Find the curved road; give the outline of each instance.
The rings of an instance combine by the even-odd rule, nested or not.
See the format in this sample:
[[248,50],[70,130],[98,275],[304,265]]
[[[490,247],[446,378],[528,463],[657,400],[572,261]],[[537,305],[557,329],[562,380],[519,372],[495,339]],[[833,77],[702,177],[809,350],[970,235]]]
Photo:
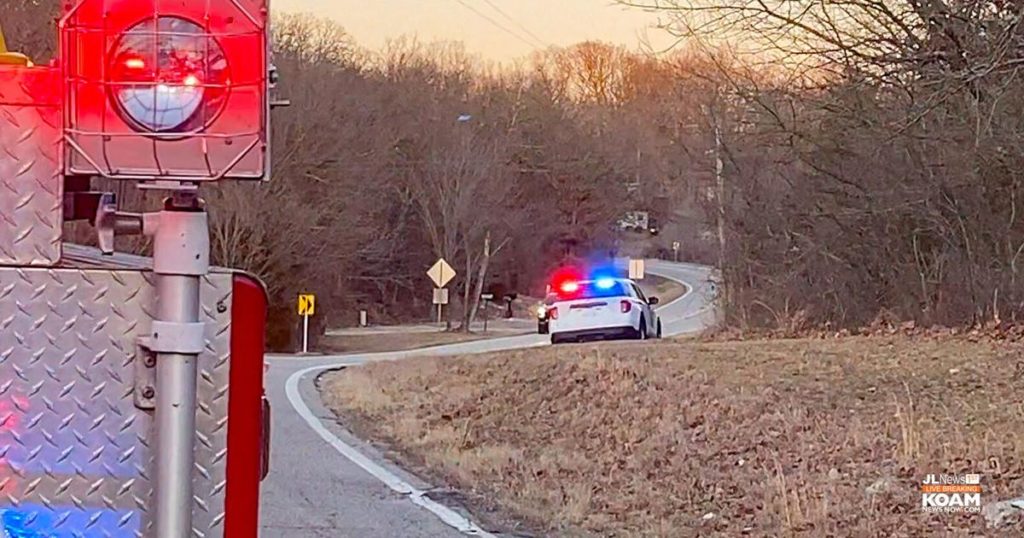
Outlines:
[[[337,425],[331,413],[322,406],[314,382],[320,372],[342,366],[428,355],[460,355],[549,345],[545,335],[525,335],[476,341],[405,352],[308,357],[270,356],[266,385],[273,409],[271,471],[263,484],[261,524],[263,538],[357,537],[362,538],[492,536],[476,526],[456,505],[445,503],[446,492],[434,490],[414,477],[391,465],[371,446],[353,437]],[[648,260],[646,272],[686,283],[690,290],[682,297],[659,308],[665,336],[696,332],[713,323],[716,315],[712,305],[715,294],[709,267]]]

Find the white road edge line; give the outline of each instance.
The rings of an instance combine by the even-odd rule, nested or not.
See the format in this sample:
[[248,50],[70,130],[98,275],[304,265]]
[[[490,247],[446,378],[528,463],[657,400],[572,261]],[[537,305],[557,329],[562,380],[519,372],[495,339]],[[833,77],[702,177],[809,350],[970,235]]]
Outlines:
[[[661,308],[680,302],[687,298],[691,293],[695,291],[695,286],[677,276],[670,276],[656,271],[658,270],[653,268],[646,271],[654,275],[686,285],[687,290],[683,295],[664,305]],[[674,320],[677,322],[685,321],[693,318],[715,309],[716,305],[712,302],[697,310]],[[680,266],[696,268],[702,267],[694,264],[672,262]],[[684,331],[678,334],[685,334],[688,332],[697,332],[695,331]]]
[[[394,491],[407,497],[414,504],[432,513],[445,524],[466,535],[493,538],[497,537],[481,528],[466,517],[436,501],[430,499],[427,492],[416,488],[379,464],[373,461],[354,447],[345,443],[326,428],[307,406],[301,395],[299,384],[303,378],[314,372],[321,372],[342,367],[358,365],[347,361],[315,366],[295,372],[286,380],[285,387],[286,396],[293,408],[309,427],[344,457],[383,483]],[[688,288],[683,295],[664,305],[666,307],[683,300],[695,290],[695,286],[675,276],[670,276],[649,271],[657,276],[681,283]]]
[[496,538],[459,513],[429,498],[427,492],[416,488],[341,440],[326,428],[312,412],[302,398],[299,389],[299,382],[306,376],[313,372],[319,372],[347,365],[342,363],[337,365],[317,366],[304,369],[294,373],[287,379],[285,389],[287,397],[293,408],[313,430],[339,453],[396,492],[406,496],[415,504],[432,513],[447,525],[466,535]]
[[662,308],[667,307],[685,299],[694,291],[695,287],[689,283],[676,277],[672,277],[657,273],[653,271],[648,271],[653,275],[658,276],[665,279],[674,281],[685,286],[687,289],[681,296],[660,307]]

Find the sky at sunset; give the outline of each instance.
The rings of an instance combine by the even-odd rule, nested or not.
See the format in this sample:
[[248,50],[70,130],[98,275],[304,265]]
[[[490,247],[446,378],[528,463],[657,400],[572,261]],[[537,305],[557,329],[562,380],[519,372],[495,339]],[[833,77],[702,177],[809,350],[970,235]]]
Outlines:
[[613,5],[610,0],[273,0],[272,5],[277,9],[294,12],[306,12],[328,17],[338,21],[362,46],[377,49],[388,39],[412,34],[424,41],[462,41],[469,52],[491,60],[504,62],[527,56],[532,51],[550,46],[562,46],[587,40],[601,40],[636,48],[646,41],[657,50],[667,46],[673,41],[662,31],[651,27],[659,22],[656,15]]

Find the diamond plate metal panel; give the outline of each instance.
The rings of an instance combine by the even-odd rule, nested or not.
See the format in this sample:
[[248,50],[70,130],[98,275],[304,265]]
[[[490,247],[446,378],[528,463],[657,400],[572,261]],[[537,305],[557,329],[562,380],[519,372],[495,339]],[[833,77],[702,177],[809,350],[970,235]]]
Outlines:
[[0,66],[0,265],[32,265],[51,266],[57,263],[61,255],[62,200],[63,186],[59,144],[61,136],[59,98],[60,78],[55,69]]
[[[151,505],[153,456],[150,445],[155,434],[150,413],[135,408],[133,401],[134,362],[142,359],[136,340],[148,332],[154,310],[154,289],[151,273],[130,269],[56,268],[52,269],[0,267],[0,529],[25,530],[25,536],[152,536]],[[232,280],[230,273],[214,273],[204,280],[201,295],[206,327],[206,350],[199,358],[196,462],[194,476],[194,537],[223,537]]]

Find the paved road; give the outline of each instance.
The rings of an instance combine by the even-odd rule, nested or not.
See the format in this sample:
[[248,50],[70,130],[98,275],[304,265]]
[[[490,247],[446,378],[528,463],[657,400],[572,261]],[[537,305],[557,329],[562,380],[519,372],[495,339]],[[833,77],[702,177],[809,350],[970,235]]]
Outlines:
[[[435,333],[443,329],[443,325],[425,323],[412,325],[382,325],[378,326],[331,329],[326,331],[327,336],[368,336],[386,334]],[[536,330],[537,323],[535,319],[514,318],[510,319],[499,318],[489,320],[486,334],[497,333],[515,333],[522,334]],[[483,321],[476,321],[472,326],[473,332],[483,332]]]
[[[547,336],[531,334],[462,343],[421,351],[309,358],[271,357],[266,388],[273,407],[271,471],[263,486],[262,538],[331,538],[458,537],[489,534],[477,528],[457,507],[442,506],[443,495],[403,471],[388,464],[374,448],[354,438],[335,424],[329,412],[322,407],[314,384],[315,376],[324,369],[383,360],[394,360],[421,355],[458,355],[548,345]],[[685,296],[659,308],[665,336],[697,331],[714,322],[715,313],[711,307],[714,291],[708,267],[651,260],[646,267],[649,273],[684,282],[691,288]]]
[[712,306],[716,296],[716,289],[710,269],[705,266],[651,260],[646,263],[646,271],[656,275],[686,283],[691,288],[683,297],[658,309],[663,326],[663,335],[668,336],[677,335],[699,331],[714,324],[716,317],[716,312]]

